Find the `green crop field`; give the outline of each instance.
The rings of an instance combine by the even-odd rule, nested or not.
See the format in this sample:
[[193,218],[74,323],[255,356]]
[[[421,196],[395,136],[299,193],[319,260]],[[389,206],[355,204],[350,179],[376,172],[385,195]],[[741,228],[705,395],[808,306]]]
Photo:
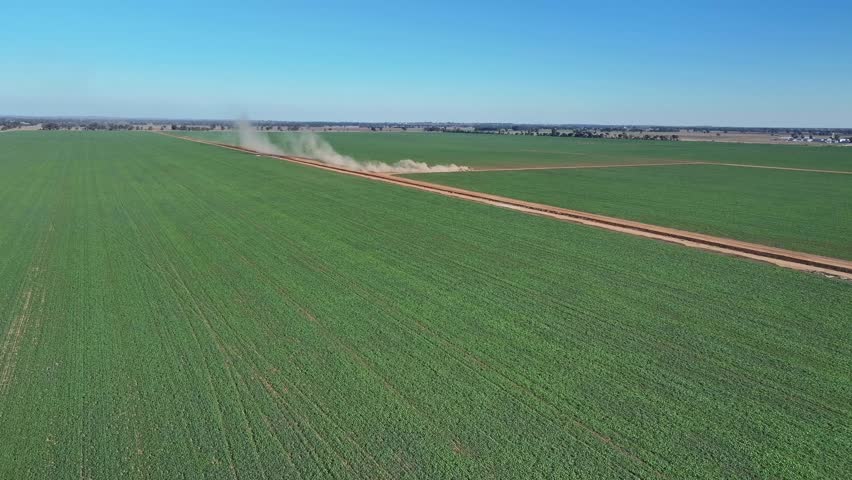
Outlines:
[[[742,144],[701,142],[677,142],[630,140],[591,139],[496,135],[424,133],[340,133],[331,132],[320,134],[340,152],[362,160],[392,162],[407,158],[432,164],[453,163],[474,167],[553,166],[584,164],[606,164],[699,161],[852,171],[852,147]],[[236,143],[237,137],[233,131],[219,132],[176,132],[203,138]],[[289,133],[268,133],[269,138],[274,142]]]
[[733,238],[772,246],[852,260],[852,175],[744,168],[712,165],[679,165],[675,166],[568,170],[543,170],[410,175],[412,178],[536,202],[692,231]]
[[852,374],[851,283],[473,203],[152,134],[106,132],[0,133],[0,453],[0,478],[520,478],[843,478],[852,468]]

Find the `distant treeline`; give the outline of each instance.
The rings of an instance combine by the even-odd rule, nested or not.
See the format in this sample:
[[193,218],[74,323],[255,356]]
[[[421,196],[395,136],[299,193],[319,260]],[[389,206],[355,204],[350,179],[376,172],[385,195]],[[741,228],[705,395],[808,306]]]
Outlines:
[[538,136],[586,138],[602,138],[615,139],[638,140],[679,141],[681,137],[677,134],[647,133],[640,129],[630,130],[617,129],[605,130],[598,130],[582,129],[566,131],[555,128],[522,128],[517,126],[510,129],[485,128],[475,127],[471,128],[443,127],[429,127],[424,129],[428,131],[450,133],[484,134]]
[[[671,132],[706,133],[753,133],[789,136],[795,138],[813,136],[852,135],[852,128],[829,129],[821,128],[781,128],[739,127],[636,125],[550,124],[469,123],[439,122],[336,122],[314,121],[262,121],[251,122],[260,129],[270,131],[293,131],[302,128],[356,128],[374,131],[421,129],[433,132],[492,134],[506,134],[565,137],[677,140],[679,136]],[[68,117],[31,117],[9,116],[0,118],[0,130],[39,126],[46,130],[76,129],[83,130],[216,130],[233,128],[234,122],[229,120],[203,119],[132,119],[89,117],[72,118]]]

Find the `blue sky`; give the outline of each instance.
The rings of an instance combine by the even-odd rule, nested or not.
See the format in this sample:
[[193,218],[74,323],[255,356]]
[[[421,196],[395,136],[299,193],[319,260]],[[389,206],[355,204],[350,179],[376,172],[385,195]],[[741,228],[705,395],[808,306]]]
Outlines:
[[0,11],[0,114],[133,116],[196,118],[232,118],[245,113],[255,119],[384,121],[447,121],[835,127],[852,127],[852,8],[844,2],[703,2],[610,1],[601,6],[591,2],[409,2],[333,1],[311,2],[169,2],[49,2],[5,4]]

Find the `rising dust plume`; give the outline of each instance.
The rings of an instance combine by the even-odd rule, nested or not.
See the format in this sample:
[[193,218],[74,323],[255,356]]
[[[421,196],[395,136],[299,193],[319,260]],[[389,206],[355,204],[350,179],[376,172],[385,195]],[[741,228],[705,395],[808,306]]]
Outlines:
[[282,134],[277,137],[282,141],[278,144],[273,144],[266,135],[259,133],[246,119],[237,122],[240,146],[263,153],[279,155],[289,155],[305,157],[320,161],[324,163],[357,171],[381,173],[428,173],[468,171],[469,167],[452,164],[448,165],[431,165],[409,159],[404,159],[392,164],[373,161],[359,161],[349,156],[337,153],[331,145],[313,132],[297,132]]

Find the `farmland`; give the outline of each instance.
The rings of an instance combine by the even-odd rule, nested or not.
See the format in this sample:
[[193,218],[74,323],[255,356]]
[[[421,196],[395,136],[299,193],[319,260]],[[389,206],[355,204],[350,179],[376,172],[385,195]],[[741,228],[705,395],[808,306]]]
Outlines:
[[[362,160],[392,162],[406,158],[433,164],[455,163],[476,168],[499,167],[613,164],[683,162],[709,162],[775,166],[780,167],[852,171],[852,147],[820,147],[796,145],[772,145],[699,142],[677,142],[593,139],[492,135],[422,133],[348,133],[330,132],[320,134],[340,152]],[[233,131],[219,132],[186,132],[186,134],[208,139],[236,143],[238,138]],[[290,133],[269,133],[269,137],[273,142]]]
[[[851,283],[509,211],[151,134],[99,132],[17,132],[0,135],[0,302],[0,478],[197,478],[597,478],[842,477],[851,467],[847,452],[852,448]],[[453,154],[429,153],[447,162]]]
[[573,170],[543,170],[411,175],[412,178],[483,192],[702,233],[733,238],[782,248],[852,260],[852,175],[743,168],[713,165],[680,165]]

